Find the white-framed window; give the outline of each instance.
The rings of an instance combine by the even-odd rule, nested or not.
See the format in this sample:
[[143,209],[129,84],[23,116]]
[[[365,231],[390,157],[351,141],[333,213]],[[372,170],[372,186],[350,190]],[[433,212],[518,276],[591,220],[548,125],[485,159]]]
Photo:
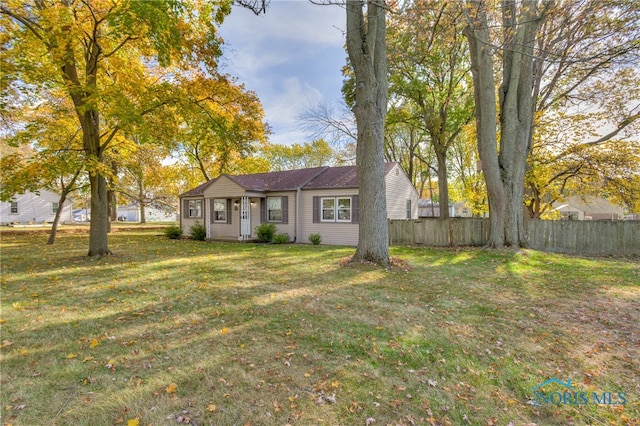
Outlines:
[[321,198],[321,221],[326,222],[335,222],[335,198],[331,197],[332,198]]
[[351,197],[323,197],[321,200],[321,222],[352,222],[352,201]]
[[18,208],[18,202],[14,201],[11,202],[10,210],[10,214],[17,214],[19,213]]
[[198,218],[202,216],[202,200],[189,200],[188,216],[192,218]]
[[52,202],[51,207],[52,205],[52,214],[56,214],[59,208],[59,203],[57,202]]
[[267,197],[267,222],[283,222],[283,197]]
[[338,222],[351,222],[351,197],[337,197],[336,200],[337,213],[336,217]]
[[214,199],[214,222],[227,222],[227,199]]

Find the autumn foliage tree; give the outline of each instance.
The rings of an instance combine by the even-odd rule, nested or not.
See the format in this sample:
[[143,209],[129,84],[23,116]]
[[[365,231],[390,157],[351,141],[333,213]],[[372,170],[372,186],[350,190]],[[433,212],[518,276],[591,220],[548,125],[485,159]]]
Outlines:
[[133,122],[139,122],[149,113],[167,104],[169,100],[155,95],[154,87],[164,83],[159,68],[171,65],[184,69],[196,67],[215,72],[220,50],[216,28],[230,11],[231,2],[179,1],[115,1],[97,0],[89,2],[60,1],[20,1],[3,2],[0,6],[1,25],[7,37],[3,37],[3,66],[8,76],[3,83],[15,93],[37,91],[44,87],[56,90],[72,102],[81,133],[83,154],[91,188],[91,223],[88,256],[100,256],[110,253],[107,241],[109,226],[105,156],[116,136]]
[[318,139],[309,143],[285,145],[272,144],[265,148],[263,155],[270,166],[270,170],[275,171],[291,170],[296,169],[316,167],[327,165],[331,165],[335,157],[335,153],[329,144],[324,139]]
[[438,190],[440,205],[440,218],[449,218],[449,198],[448,171],[450,151],[460,134],[464,125],[473,119],[473,97],[469,90],[469,63],[466,39],[461,35],[463,22],[461,10],[455,2],[424,0],[416,0],[403,10],[391,15],[389,29],[389,54],[390,90],[393,108],[398,108],[397,104],[409,104],[412,117],[428,137],[437,161]]

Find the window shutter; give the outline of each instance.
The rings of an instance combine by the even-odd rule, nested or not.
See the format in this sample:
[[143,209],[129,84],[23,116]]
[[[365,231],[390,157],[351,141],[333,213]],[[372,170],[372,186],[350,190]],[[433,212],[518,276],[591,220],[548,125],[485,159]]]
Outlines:
[[260,201],[260,223],[262,223],[266,222],[266,209],[267,205],[266,200],[265,198],[261,198]]
[[282,199],[282,223],[284,224],[288,224],[288,196],[283,196]]
[[182,217],[185,218],[189,218],[189,201],[190,200],[187,199],[183,200],[183,212]]
[[359,195],[353,195],[352,198],[352,223],[359,223]]
[[313,199],[313,223],[319,223],[320,221],[320,197],[318,196],[314,196]]
[[214,224],[215,218],[214,203],[214,199],[210,199],[210,223]]
[[226,199],[226,222],[227,224],[231,224],[232,222],[232,200],[230,199]]

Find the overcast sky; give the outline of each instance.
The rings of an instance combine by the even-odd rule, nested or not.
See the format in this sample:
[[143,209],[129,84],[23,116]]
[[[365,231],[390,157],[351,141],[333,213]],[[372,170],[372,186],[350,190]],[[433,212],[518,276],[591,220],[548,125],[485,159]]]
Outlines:
[[248,89],[256,92],[264,107],[266,120],[272,128],[271,142],[285,144],[310,142],[309,137],[299,127],[299,116],[308,106],[319,103],[337,104],[341,97],[342,76],[341,70],[346,61],[345,42],[343,33],[346,26],[346,11],[338,5],[325,6],[315,5],[306,0],[272,0],[266,14],[257,16],[250,11],[236,6],[224,22],[220,30],[225,42],[225,47],[223,71],[237,77]]

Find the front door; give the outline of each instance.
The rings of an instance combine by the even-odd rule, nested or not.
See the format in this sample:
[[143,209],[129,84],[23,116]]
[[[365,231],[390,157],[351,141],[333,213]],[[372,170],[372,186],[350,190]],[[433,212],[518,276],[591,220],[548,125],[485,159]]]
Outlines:
[[240,203],[240,240],[246,240],[250,239],[251,235],[250,210],[250,201],[249,197],[242,197]]

